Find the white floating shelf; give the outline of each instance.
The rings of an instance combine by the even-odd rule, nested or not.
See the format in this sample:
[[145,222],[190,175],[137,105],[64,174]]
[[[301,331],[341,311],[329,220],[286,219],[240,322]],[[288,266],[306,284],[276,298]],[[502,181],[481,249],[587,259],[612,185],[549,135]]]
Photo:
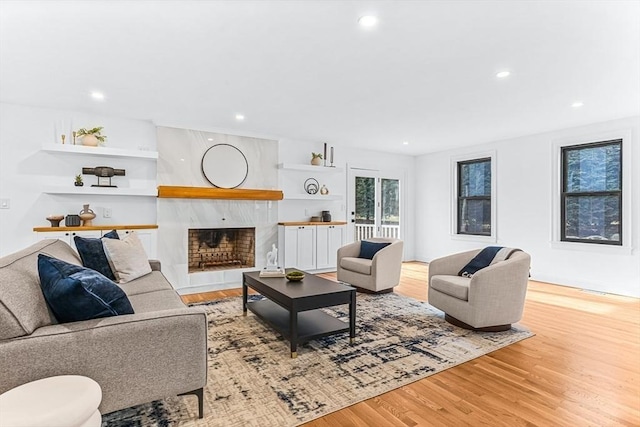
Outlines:
[[157,197],[158,193],[157,188],[103,188],[87,186],[81,187],[46,187],[43,192],[47,194],[76,195],[97,195],[120,196],[140,196]]
[[48,152],[69,153],[73,154],[92,155],[102,156],[121,157],[148,159],[158,159],[158,151],[132,150],[103,147],[93,147],[80,145],[66,144],[44,144],[41,150]]
[[320,166],[308,165],[302,164],[282,163],[277,165],[279,169],[292,170],[311,172],[326,173],[339,173],[343,171],[343,168],[338,167]]
[[284,200],[316,200],[320,201],[335,200],[342,200],[344,196],[340,195],[320,195],[300,194],[286,195],[285,193]]

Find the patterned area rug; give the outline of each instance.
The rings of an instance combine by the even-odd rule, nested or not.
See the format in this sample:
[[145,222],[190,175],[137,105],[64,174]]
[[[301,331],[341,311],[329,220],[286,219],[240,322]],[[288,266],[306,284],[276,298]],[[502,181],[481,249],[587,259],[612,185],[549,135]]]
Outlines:
[[[108,414],[103,417],[103,426],[192,426],[197,427],[232,426],[294,426],[381,394],[532,336],[531,332],[517,325],[507,332],[493,333],[476,333],[453,326],[444,321],[442,312],[423,302],[391,293],[380,295],[358,294],[356,343],[350,346],[348,333],[312,341],[298,348],[298,358],[290,359],[289,344],[251,313],[246,317],[242,316],[241,297],[228,298],[201,305],[208,311],[209,331],[209,378],[205,393],[205,419],[197,419],[196,397],[174,397]],[[348,321],[348,305],[326,311],[332,315]]]

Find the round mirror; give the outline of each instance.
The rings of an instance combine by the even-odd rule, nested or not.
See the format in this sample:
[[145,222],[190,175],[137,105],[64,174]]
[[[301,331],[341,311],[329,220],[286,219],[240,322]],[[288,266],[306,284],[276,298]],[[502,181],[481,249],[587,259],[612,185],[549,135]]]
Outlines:
[[228,144],[218,144],[209,148],[202,157],[201,169],[205,177],[210,183],[216,187],[229,189],[238,187],[244,182],[248,174],[248,165],[245,155],[237,148]]

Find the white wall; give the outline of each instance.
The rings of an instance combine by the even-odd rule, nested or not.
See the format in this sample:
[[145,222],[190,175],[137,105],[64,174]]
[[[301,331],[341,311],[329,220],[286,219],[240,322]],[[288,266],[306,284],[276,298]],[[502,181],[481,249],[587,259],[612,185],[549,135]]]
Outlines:
[[[497,240],[496,245],[519,247],[532,255],[531,279],[618,294],[640,296],[640,257],[638,232],[640,225],[639,193],[640,189],[640,150],[639,145],[640,117],[624,119],[470,147],[420,156],[416,161],[416,210],[417,259],[427,261],[451,253],[487,246],[487,242],[460,240],[451,235],[452,198],[451,157],[487,150],[495,150],[497,171]],[[554,156],[558,141],[571,140],[589,142],[601,135],[628,134],[631,138],[627,143],[624,162],[631,162],[631,188],[625,201],[630,204],[630,216],[623,219],[623,226],[631,230],[624,248],[579,244],[552,244],[554,221],[560,221],[552,216]]]
[[[299,221],[308,220],[310,216],[319,214],[323,210],[331,210],[332,220],[341,221],[349,221],[348,208],[348,167],[356,167],[374,169],[384,172],[390,172],[402,175],[402,219],[405,223],[404,248],[404,260],[415,260],[415,235],[414,231],[415,221],[415,184],[415,156],[403,155],[364,150],[358,150],[334,145],[334,166],[342,168],[343,172],[334,174],[324,173],[314,173],[280,170],[279,175],[280,186],[284,192],[286,199],[279,204],[279,221]],[[283,138],[279,144],[279,163],[309,164],[312,152],[323,153],[323,143],[295,140]],[[331,194],[344,196],[341,201],[330,201],[286,200],[287,194],[303,192],[303,182],[310,177],[317,179],[321,185],[325,183]]]
[[[0,109],[0,199],[10,199],[10,209],[0,209],[0,257],[19,250],[34,242],[33,227],[50,226],[45,218],[51,214],[77,214],[87,202],[97,214],[94,224],[156,224],[156,198],[150,197],[52,195],[42,193],[46,185],[68,185],[73,188],[74,175],[81,173],[81,167],[109,166],[126,169],[127,176],[114,178],[114,185],[126,186],[140,182],[156,182],[156,162],[147,160],[49,153],[40,151],[44,144],[60,142],[57,135],[63,122],[67,138],[66,143],[71,143],[70,130],[85,127],[105,126],[104,133],[107,137],[107,146],[112,148],[156,150],[155,126],[149,121],[124,119],[78,112],[21,106],[2,103]],[[104,218],[102,210],[107,207],[112,209],[112,218]],[[84,176],[85,186],[94,183],[95,177]]]

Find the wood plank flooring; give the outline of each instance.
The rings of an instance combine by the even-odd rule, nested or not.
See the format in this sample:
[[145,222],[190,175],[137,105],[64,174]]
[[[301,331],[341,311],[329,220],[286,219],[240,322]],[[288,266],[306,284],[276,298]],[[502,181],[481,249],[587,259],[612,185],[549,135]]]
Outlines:
[[[530,281],[522,324],[532,330],[536,336],[424,379],[320,418],[304,425],[311,427],[347,426],[532,426],[640,426],[640,300],[627,297],[589,293],[578,289]],[[403,263],[401,282],[395,289],[397,293],[426,301],[427,264],[415,262]],[[240,295],[240,289],[182,296],[186,303]],[[323,277],[335,280],[335,273],[326,273]]]

